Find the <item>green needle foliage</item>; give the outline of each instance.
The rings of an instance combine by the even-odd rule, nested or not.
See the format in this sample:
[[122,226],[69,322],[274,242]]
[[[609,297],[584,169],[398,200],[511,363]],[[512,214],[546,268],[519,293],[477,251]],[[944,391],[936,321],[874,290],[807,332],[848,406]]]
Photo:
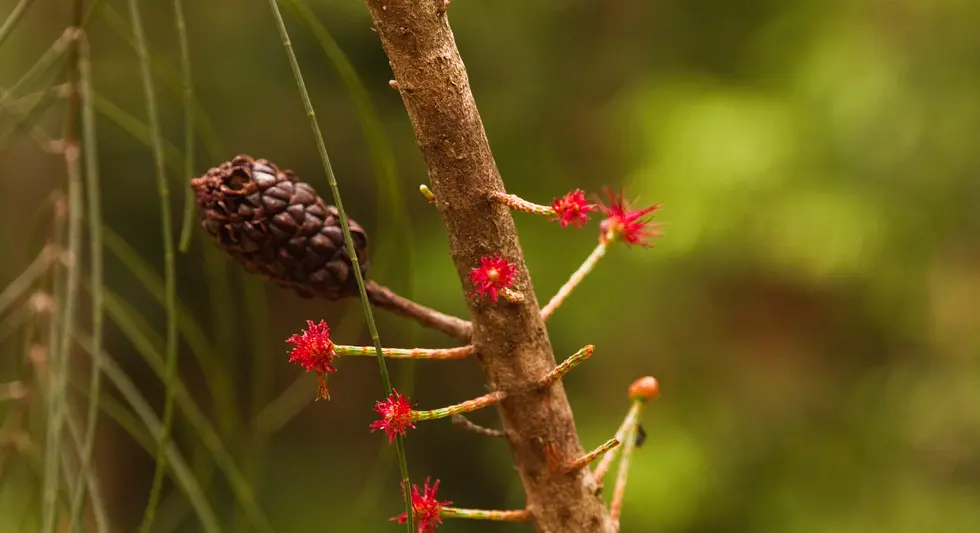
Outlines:
[[167,371],[164,380],[165,390],[165,401],[163,421],[163,432],[157,458],[149,499],[140,528],[141,533],[149,533],[155,517],[156,508],[159,503],[167,460],[166,448],[169,441],[174,409],[174,386],[176,379],[178,346],[177,330],[175,246],[172,226],[170,193],[165,170],[165,157],[149,54],[140,13],[139,0],[128,0],[134,36],[136,40],[142,82],[151,135],[161,215],[162,237],[164,253],[164,273],[166,300],[166,356]]

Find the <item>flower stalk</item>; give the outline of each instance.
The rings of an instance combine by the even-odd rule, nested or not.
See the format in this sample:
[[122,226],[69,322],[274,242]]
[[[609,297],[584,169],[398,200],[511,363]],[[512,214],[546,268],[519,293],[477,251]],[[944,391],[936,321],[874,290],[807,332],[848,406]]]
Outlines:
[[[470,345],[453,348],[443,349],[414,348],[410,349],[386,348],[381,349],[384,357],[394,359],[461,359],[473,355],[476,351],[475,346]],[[376,350],[374,346],[362,346],[334,345],[334,355],[339,357],[350,356],[361,356],[376,357]]]
[[475,411],[498,403],[508,396],[504,391],[495,391],[470,400],[469,400],[443,408],[425,411],[411,411],[411,417],[413,421],[422,421],[433,420],[450,417],[454,415]]
[[552,221],[558,221],[563,229],[569,225],[582,228],[588,220],[588,213],[597,210],[597,205],[587,203],[584,192],[576,188],[560,198],[554,198],[550,206],[536,204],[525,200],[515,195],[501,192],[491,192],[490,198],[507,206],[511,209],[536,215],[552,217]]
[[610,516],[617,532],[619,528],[619,520],[625,495],[625,490],[628,478],[630,462],[632,457],[632,453],[635,448],[637,429],[638,425],[634,424],[629,429],[623,449],[622,458],[619,465],[615,487],[609,510]]
[[529,518],[527,510],[494,510],[468,509],[449,507],[444,507],[439,510],[439,516],[446,518],[461,518],[479,520],[502,521],[525,521]]
[[541,310],[541,315],[543,319],[547,320],[554,312],[567,298],[571,293],[595,267],[599,260],[606,254],[608,247],[608,243],[613,241],[610,239],[603,239],[600,242],[582,264]]
[[490,194],[490,198],[505,205],[513,210],[536,215],[553,217],[556,216],[556,212],[552,207],[533,203],[523,199],[516,195],[495,191]]
[[[638,426],[644,403],[636,399],[631,406],[630,410],[615,434],[614,439],[623,442],[628,442],[634,428]],[[597,483],[602,484],[602,481],[619,452],[619,448],[613,448],[601,458],[593,473]]]

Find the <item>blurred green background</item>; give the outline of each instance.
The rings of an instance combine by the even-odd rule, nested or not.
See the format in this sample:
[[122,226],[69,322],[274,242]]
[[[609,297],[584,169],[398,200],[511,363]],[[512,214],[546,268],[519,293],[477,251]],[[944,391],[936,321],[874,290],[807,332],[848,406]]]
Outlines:
[[[597,354],[565,380],[585,447],[609,439],[629,406],[624,391],[633,378],[652,373],[660,380],[663,395],[645,413],[647,441],[634,458],[623,518],[623,532],[877,532],[974,531],[980,529],[980,35],[980,3],[961,0],[616,1],[454,0],[449,15],[497,162],[510,192],[544,203],[572,188],[622,187],[641,204],[663,202],[664,237],[651,249],[615,247],[550,322],[551,339],[560,358],[591,342]],[[370,359],[344,360],[329,380],[333,401],[313,403],[315,379],[287,361],[285,339],[311,319],[327,319],[341,344],[369,344],[358,302],[309,301],[249,277],[215,251],[196,226],[190,252],[178,255],[179,295],[197,337],[181,343],[181,377],[248,479],[276,531],[398,531],[387,519],[401,511],[393,447],[366,429],[382,392],[376,366]],[[309,0],[308,4],[360,75],[380,122],[366,122],[322,46],[299,19],[286,15],[350,214],[372,238],[372,278],[447,313],[466,313],[439,216],[416,190],[427,174],[399,95],[388,87],[391,72],[362,2]],[[153,160],[145,138],[145,109],[124,1],[112,0],[91,20],[104,215],[108,226],[107,281],[118,314],[109,313],[105,347],[155,406],[162,404],[162,385],[116,318],[130,318],[145,334],[144,351],[161,350],[165,317],[153,291],[163,269]],[[327,193],[326,180],[268,5],[265,1],[211,0],[186,4],[196,92],[206,121],[195,167],[200,174],[241,152],[270,159]],[[39,148],[36,131],[12,130],[18,114],[4,108],[0,160],[0,287],[22,272],[51,234],[51,192],[64,186],[64,162]],[[519,509],[524,499],[505,444],[438,422],[421,424],[407,441],[412,476],[442,479],[440,495],[462,507]],[[154,459],[112,417],[101,418],[96,463],[116,531],[134,531],[146,501]],[[180,172],[182,137],[178,47],[171,2],[143,2],[166,138],[173,145],[169,170],[178,222],[189,177]],[[547,300],[592,249],[598,228],[562,231],[554,223],[515,214],[539,300]],[[475,362],[390,362],[395,383],[426,409],[483,394],[486,385]],[[70,21],[68,2],[38,0],[0,50],[0,86],[10,88]],[[175,436],[227,531],[245,531],[249,523],[197,432],[179,412]],[[39,481],[37,470],[5,442],[0,531],[36,531]],[[378,316],[385,346],[452,346],[449,339],[382,312]],[[2,381],[34,382],[20,328],[0,341]],[[168,482],[157,531],[200,531],[185,498]],[[448,520],[440,532],[531,531],[528,526]],[[55,98],[35,122],[49,137],[60,135],[65,105]],[[40,399],[33,398],[25,425],[36,446],[43,443]],[[128,247],[152,269],[142,277],[119,256]],[[85,385],[88,358],[78,349],[74,382]],[[110,382],[105,400],[130,411]],[[14,0],[0,0],[0,20],[14,8]],[[81,328],[88,328],[87,293],[83,293]],[[495,426],[492,409],[472,418]],[[6,401],[1,408],[8,420],[17,407]]]

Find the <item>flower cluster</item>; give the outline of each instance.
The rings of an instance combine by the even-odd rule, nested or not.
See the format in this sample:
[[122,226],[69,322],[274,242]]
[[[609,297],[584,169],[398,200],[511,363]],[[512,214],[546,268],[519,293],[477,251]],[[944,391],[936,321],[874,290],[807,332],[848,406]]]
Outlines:
[[621,239],[629,245],[637,244],[641,246],[650,246],[648,239],[662,235],[652,229],[660,225],[649,221],[649,215],[661,208],[659,204],[637,210],[631,210],[628,202],[624,199],[622,190],[618,195],[607,189],[606,193],[609,199],[609,204],[601,203],[599,208],[608,217],[600,223],[601,239],[605,242],[617,239]]
[[307,320],[308,329],[304,330],[299,334],[294,334],[285,341],[295,346],[290,352],[289,362],[293,362],[305,368],[307,372],[316,372],[318,380],[318,399],[329,399],[329,392],[326,385],[325,378],[326,373],[337,371],[332,362],[335,356],[334,345],[329,336],[329,326],[322,320],[316,325],[312,320]]
[[576,189],[562,197],[553,199],[551,206],[557,216],[553,220],[560,222],[561,227],[564,228],[570,225],[577,227],[583,227],[585,223],[589,220],[587,213],[597,210],[597,206],[586,202],[584,190]]
[[[418,533],[433,533],[437,526],[441,524],[440,510],[443,506],[452,505],[452,501],[440,501],[435,497],[440,483],[438,479],[430,488],[428,477],[421,492],[418,486],[413,483],[411,498],[413,515],[418,528]],[[408,519],[407,513],[403,513],[391,519],[396,521],[400,524],[404,524]]]
[[407,429],[414,429],[411,406],[407,398],[398,393],[396,389],[392,389],[392,394],[384,401],[377,402],[374,410],[383,416],[381,419],[370,424],[373,432],[380,429],[384,431],[389,438],[389,443],[393,441],[397,435],[405,435]]
[[[606,191],[607,201],[587,202],[585,193],[579,188],[554,199],[550,206],[533,204],[511,194],[497,193],[493,197],[514,209],[550,217],[564,228],[570,226],[581,228],[589,221],[589,213],[600,211],[605,217],[600,223],[600,237],[594,251],[540,311],[542,319],[546,320],[593,268],[612,242],[621,241],[627,245],[652,246],[651,240],[662,235],[656,230],[661,225],[652,221],[653,214],[660,208],[659,204],[634,210],[621,192]],[[444,418],[496,404],[508,396],[504,391],[497,391],[440,409],[413,412],[410,399],[391,388],[391,393],[373,408],[381,417],[369,425],[371,432],[383,431],[391,443],[415,427],[416,422]],[[318,398],[329,398],[325,378],[326,374],[334,372],[333,359],[338,356],[371,355],[376,353],[373,347],[335,345],[330,338],[329,326],[322,320],[317,324],[308,319],[306,329],[285,340],[292,345],[289,360],[318,375]],[[412,520],[417,526],[417,533],[434,533],[444,517],[455,517],[497,520],[528,520],[528,510],[499,511],[447,508],[453,502],[437,500],[438,480],[431,484],[428,477],[423,486],[411,485],[411,515],[404,513],[390,519],[402,524]],[[556,459],[557,466],[575,471],[602,456],[597,472],[605,473],[618,445],[626,439],[622,464],[628,465],[632,448],[630,436],[643,434],[638,421],[640,405],[659,396],[659,383],[649,376],[633,382],[628,394],[634,405],[616,436],[591,452],[570,462]],[[469,294],[496,302],[502,295],[507,301],[518,302],[525,297],[512,288],[517,277],[517,265],[498,253],[480,258],[479,265],[470,271],[469,280],[474,287]],[[448,349],[407,349],[379,348],[378,356],[388,357],[447,359],[470,355],[476,352],[476,345]],[[536,386],[544,390],[591,354],[593,347],[589,344],[541,379]],[[618,484],[609,512],[617,521],[622,502],[625,477]]]
[[514,281],[516,274],[515,270],[516,266],[498,254],[481,258],[479,267],[473,269],[470,274],[470,280],[474,286],[474,290],[470,293],[482,296],[487,296],[494,302],[498,301],[498,296],[502,291],[511,287]]

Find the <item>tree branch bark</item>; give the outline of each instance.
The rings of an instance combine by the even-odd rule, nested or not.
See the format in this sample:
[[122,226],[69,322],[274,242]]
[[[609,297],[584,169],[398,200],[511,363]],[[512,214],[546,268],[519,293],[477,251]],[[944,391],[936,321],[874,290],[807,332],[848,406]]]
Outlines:
[[522,302],[469,300],[474,343],[491,387],[512,394],[500,406],[502,422],[525,492],[531,521],[540,533],[611,533],[615,531],[597,491],[597,485],[589,469],[566,474],[552,472],[555,461],[569,461],[584,454],[576,432],[572,411],[560,381],[544,391],[518,393],[554,368],[555,359],[509,209],[489,199],[491,193],[505,191],[491,151],[445,11],[446,0],[365,0],[390,63],[424,158],[437,207],[443,217],[449,239],[451,255],[462,283],[483,256],[499,253],[516,265],[517,275],[514,288],[526,295]]

